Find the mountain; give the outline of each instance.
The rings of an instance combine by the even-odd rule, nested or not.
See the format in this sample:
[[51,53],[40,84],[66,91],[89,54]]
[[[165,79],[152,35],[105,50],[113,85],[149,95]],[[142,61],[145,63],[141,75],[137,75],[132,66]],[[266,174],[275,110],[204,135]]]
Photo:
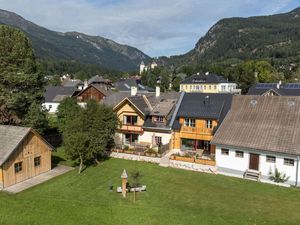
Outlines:
[[294,62],[300,60],[300,7],[288,13],[265,16],[260,16],[245,18],[232,18],[222,19],[213,26],[210,29],[196,44],[195,48],[183,55],[170,57],[169,59],[165,57],[161,58],[162,61],[166,63],[175,65],[189,63],[210,63],[223,62],[233,63],[250,59],[264,59],[276,61]]
[[38,58],[45,59],[61,60],[66,61],[76,62],[96,65],[105,68],[114,70],[125,71],[137,70],[139,63],[143,60],[147,63],[151,58],[141,51],[131,46],[119,44],[111,40],[98,36],[91,36],[76,32],[69,32],[65,33],[57,32],[46,29],[31,22],[14,13],[3,10],[0,10],[0,24],[8,25],[19,29],[26,33],[32,42],[35,53]]

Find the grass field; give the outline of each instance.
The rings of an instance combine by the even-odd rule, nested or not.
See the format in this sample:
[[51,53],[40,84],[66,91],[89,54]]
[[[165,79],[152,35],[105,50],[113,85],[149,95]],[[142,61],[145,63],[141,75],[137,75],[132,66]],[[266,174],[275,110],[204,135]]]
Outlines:
[[[79,224],[88,225],[120,225],[124,224],[131,225],[149,225],[158,224],[169,225],[184,224],[188,225],[197,224],[212,224],[219,225],[228,224],[232,225],[257,224],[276,224],[280,225],[287,224],[300,224],[300,189],[286,188],[218,175],[214,175],[160,167],[154,164],[115,159],[111,159],[98,166],[86,169],[82,174],[78,175],[76,170],[15,195],[0,193],[0,225],[44,224],[55,225],[75,225]],[[109,192],[109,185],[113,183],[114,189],[121,184],[120,175],[125,167],[129,174],[138,169],[142,175],[141,183],[147,185],[147,192],[137,194],[137,202],[133,203],[131,193],[125,200],[116,192]]]

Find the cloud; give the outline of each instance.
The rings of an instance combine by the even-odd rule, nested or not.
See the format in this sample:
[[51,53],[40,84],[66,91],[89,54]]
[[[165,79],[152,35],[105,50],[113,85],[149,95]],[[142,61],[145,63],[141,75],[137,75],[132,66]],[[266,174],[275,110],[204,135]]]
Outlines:
[[180,54],[188,51],[193,48],[198,39],[215,23],[220,19],[226,17],[259,15],[277,13],[286,8],[297,0],[246,0],[242,1],[238,0],[154,0],[150,1],[146,0],[13,0],[0,0],[0,4],[1,8],[18,13],[25,18],[37,24],[53,30],[65,32],[68,31],[77,31],[93,35],[99,35],[113,40],[123,44],[127,44],[138,48],[151,56]]

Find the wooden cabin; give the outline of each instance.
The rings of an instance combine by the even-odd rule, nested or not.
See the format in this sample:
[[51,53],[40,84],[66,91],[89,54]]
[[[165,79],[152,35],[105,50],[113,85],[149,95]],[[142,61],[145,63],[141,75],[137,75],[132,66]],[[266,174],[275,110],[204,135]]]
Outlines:
[[100,85],[92,84],[90,85],[79,93],[78,94],[76,97],[78,102],[86,102],[91,99],[93,99],[99,102],[110,94],[110,92],[107,88],[106,86]]
[[10,186],[33,177],[51,170],[51,156],[52,146],[45,141],[34,129],[26,127],[10,126],[0,125],[0,189]]

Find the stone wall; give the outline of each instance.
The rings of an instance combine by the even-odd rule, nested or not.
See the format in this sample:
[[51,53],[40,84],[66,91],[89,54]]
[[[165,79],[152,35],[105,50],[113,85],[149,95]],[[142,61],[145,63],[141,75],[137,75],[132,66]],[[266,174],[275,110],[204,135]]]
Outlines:
[[155,163],[159,164],[161,159],[162,158],[152,157],[142,156],[131,154],[122,153],[112,152],[110,155],[110,157],[123,159],[137,161],[141,161]]
[[170,162],[169,166],[173,168],[175,168],[189,170],[200,172],[215,173],[217,173],[217,168],[214,166],[205,165],[193,163],[180,161],[174,160],[170,160]]

